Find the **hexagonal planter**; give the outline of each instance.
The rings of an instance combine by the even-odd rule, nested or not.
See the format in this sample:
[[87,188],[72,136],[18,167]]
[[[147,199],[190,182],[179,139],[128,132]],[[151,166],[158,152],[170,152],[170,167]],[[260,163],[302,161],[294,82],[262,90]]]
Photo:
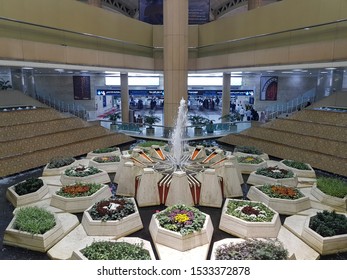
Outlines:
[[65,170],[66,169],[73,166],[77,162],[74,162],[68,165],[57,168],[48,168],[49,164],[49,163],[44,167],[43,171],[42,176],[57,176],[62,174]]
[[297,175],[296,177],[295,173],[293,178],[289,178],[277,179],[261,175],[257,174],[256,175],[256,171],[254,171],[250,173],[250,174],[247,181],[247,184],[255,185],[272,184],[272,185],[277,184],[290,186],[295,187],[297,186],[298,182]]
[[19,207],[28,204],[36,202],[40,200],[47,194],[49,190],[47,185],[44,180],[43,182],[43,186],[41,188],[34,192],[23,195],[18,195],[15,190],[15,185],[9,187],[6,192],[6,198],[11,202],[14,207]]
[[[151,258],[151,260],[156,260],[151,244],[149,241],[136,237],[123,237],[116,240],[106,240],[104,241],[115,242],[124,242],[132,244],[143,244],[143,249],[147,250],[148,251]],[[74,250],[70,259],[73,260],[88,260],[80,251],[92,244],[92,241],[87,244],[81,248],[77,250]]]
[[3,244],[7,245],[24,248],[35,251],[46,252],[60,240],[64,237],[64,231],[60,221],[56,217],[56,225],[51,229],[43,234],[34,234],[14,229],[15,216],[6,229],[4,235]]
[[[231,199],[226,199],[225,203],[223,207],[220,221],[219,228],[220,229],[232,235],[243,238],[273,238],[277,237],[279,231],[281,226],[280,218],[278,212],[277,212],[269,207],[267,207],[275,213],[270,222],[260,222],[246,221],[240,218],[230,215],[226,213],[229,201],[241,201],[243,200]],[[263,202],[258,202],[262,204],[266,206]],[[253,201],[253,203],[258,203],[256,202]]]
[[260,154],[261,155],[253,154],[246,153],[240,152],[234,152],[233,155],[237,157],[242,156],[242,157],[247,156],[257,156],[263,158],[265,160],[269,160],[269,158],[268,154],[264,153]]
[[156,214],[152,215],[151,221],[149,227],[149,229],[153,242],[160,244],[179,251],[183,252],[206,244],[210,244],[212,239],[213,231],[213,227],[211,219],[209,215],[204,213],[206,217],[204,224],[201,231],[196,231],[187,235],[183,235],[178,232],[168,230],[160,226],[159,222],[156,218]]
[[52,194],[50,205],[57,208],[64,210],[65,212],[74,213],[79,213],[84,211],[98,201],[108,198],[112,196],[112,193],[108,185],[103,185],[98,191],[93,194],[89,196],[71,197],[66,197],[59,195],[55,194],[57,193]]
[[325,204],[331,206],[331,207],[347,209],[347,196],[343,197],[345,198],[340,198],[328,195],[323,192],[315,185],[313,185],[311,189],[311,194],[316,198],[323,204]]
[[247,196],[250,200],[263,202],[263,203],[276,211],[280,214],[288,215],[292,215],[304,210],[309,209],[311,206],[309,197],[303,197],[296,199],[286,199],[276,198],[270,197],[258,188],[262,186],[251,186],[247,194]]
[[267,167],[267,163],[262,157],[262,162],[257,164],[247,163],[237,162],[237,167],[240,171],[241,173],[245,174],[249,174],[255,171],[259,168]]
[[103,170],[100,171],[102,172],[91,175],[82,177],[80,177],[68,176],[64,174],[61,175],[60,180],[63,186],[75,184],[77,182],[90,183],[103,184],[108,183],[110,182],[110,178],[107,172]]
[[283,163],[286,160],[282,160],[281,159],[280,164],[282,167],[292,171],[299,177],[314,178],[316,178],[316,174],[314,170],[311,166],[310,164],[305,163],[309,168],[309,170],[304,170],[291,167]]
[[[310,218],[316,215],[315,214],[307,217],[304,226],[301,237],[306,243],[320,254],[323,255],[327,255],[337,253],[347,252],[347,234],[336,235],[329,237],[324,237],[319,234],[310,228],[309,229]],[[343,215],[347,216],[344,212]]]
[[94,160],[94,159],[98,157],[92,157],[89,162],[89,166],[92,166],[105,171],[108,173],[116,173],[118,169],[120,162],[121,161],[115,162],[106,162],[100,163]]
[[117,147],[116,146],[115,151],[102,153],[96,153],[92,151],[87,154],[86,158],[89,159],[94,158],[92,157],[108,156],[120,156],[121,154],[121,152],[119,148]]
[[110,220],[104,221],[98,220],[94,220],[88,212],[93,206],[90,207],[84,211],[81,224],[83,225],[84,229],[88,235],[93,236],[112,236],[115,238],[120,238],[135,232],[143,228],[143,225],[134,198],[129,198],[134,204],[135,212],[125,217],[120,220]]

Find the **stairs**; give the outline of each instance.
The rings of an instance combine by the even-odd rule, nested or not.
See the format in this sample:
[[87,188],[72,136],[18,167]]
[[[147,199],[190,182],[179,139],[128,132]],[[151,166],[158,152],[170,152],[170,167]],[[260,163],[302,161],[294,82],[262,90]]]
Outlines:
[[128,143],[134,141],[132,138],[120,133],[111,132],[105,128],[96,123],[89,123],[79,118],[73,116],[60,113],[52,108],[42,107],[38,107],[35,109],[6,111],[8,112],[0,111],[0,177],[3,177],[45,165],[54,157],[60,157],[71,156],[75,157],[84,155],[97,148],[116,146]]
[[268,123],[252,127],[238,134],[231,134],[219,139],[220,142],[232,145],[248,145],[255,146],[272,156],[285,159],[291,159],[309,163],[312,167],[343,176],[347,176],[347,113],[305,109],[285,118],[278,118]]

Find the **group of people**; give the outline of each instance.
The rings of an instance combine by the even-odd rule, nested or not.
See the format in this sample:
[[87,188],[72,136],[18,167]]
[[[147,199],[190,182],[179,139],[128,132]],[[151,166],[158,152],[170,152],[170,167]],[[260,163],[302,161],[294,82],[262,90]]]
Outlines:
[[239,115],[241,121],[259,121],[259,115],[257,111],[255,110],[251,104],[243,105],[240,103],[235,104],[234,102],[231,102],[230,107],[232,113],[235,113]]

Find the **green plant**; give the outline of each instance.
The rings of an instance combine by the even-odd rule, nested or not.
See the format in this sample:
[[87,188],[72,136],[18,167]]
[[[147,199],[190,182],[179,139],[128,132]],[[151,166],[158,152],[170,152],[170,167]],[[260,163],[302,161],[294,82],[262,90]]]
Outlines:
[[259,157],[249,156],[240,156],[242,157],[237,157],[237,159],[238,163],[251,164],[259,164],[265,161],[263,159]]
[[89,166],[87,167],[83,165],[77,165],[79,166],[74,166],[69,168],[64,171],[64,173],[66,176],[75,177],[84,177],[96,174],[102,172],[101,170],[92,166]]
[[36,207],[27,207],[21,208],[16,212],[15,217],[14,228],[18,230],[28,232],[34,234],[43,234],[51,229],[56,225],[55,218],[53,214],[47,210],[34,206]]
[[275,185],[265,184],[265,185],[257,187],[258,189],[267,195],[271,198],[288,199],[294,200],[300,198],[304,197],[305,196],[301,193],[299,189],[292,187],[283,186],[279,185]]
[[231,122],[235,122],[236,120],[240,120],[240,118],[241,118],[239,113],[237,112],[233,113],[230,113],[223,116],[218,119],[221,119],[222,121]]
[[224,244],[216,248],[215,257],[216,260],[288,260],[288,251],[283,247],[282,243],[277,240],[273,240],[269,239],[266,240],[248,239],[244,241],[239,243]]
[[236,146],[234,150],[234,152],[240,152],[250,154],[261,155],[263,152],[259,149],[253,146]]
[[95,193],[103,187],[103,185],[101,184],[89,183],[91,184],[81,183],[77,183],[75,184],[61,187],[56,193],[57,195],[65,197],[71,197],[69,198],[76,197],[81,197],[90,196]]
[[121,116],[120,112],[113,112],[115,113],[110,113],[112,114],[107,115],[108,119],[113,123],[111,124],[116,124],[117,120],[121,118]]
[[28,178],[27,180],[17,184],[14,188],[15,191],[19,196],[24,195],[35,192],[36,191],[40,189],[44,184],[41,178]]
[[108,153],[112,152],[117,151],[117,148],[115,147],[108,147],[104,148],[101,148],[93,150],[93,153],[99,153],[97,154],[102,153]]
[[197,231],[201,231],[205,222],[206,215],[200,211],[196,208],[187,206],[181,204],[177,204],[166,208],[166,209],[156,214],[155,217],[158,221],[160,226],[168,230],[180,233],[182,235],[187,235]]
[[151,147],[153,145],[163,146],[167,144],[166,142],[160,141],[144,141],[146,142],[139,143],[138,146],[146,148]]
[[268,177],[277,179],[292,178],[294,177],[294,173],[292,171],[285,169],[280,168],[277,166],[273,166],[275,167],[270,167],[260,168],[256,170],[256,174]]
[[109,163],[120,162],[120,157],[118,156],[99,156],[101,157],[97,157],[93,158],[93,161],[100,163]]
[[189,115],[188,118],[189,122],[190,120],[191,125],[195,127],[200,128],[205,125],[207,125],[210,121],[211,120],[207,118],[199,115]]
[[343,198],[347,196],[347,182],[341,179],[332,177],[320,177],[318,178],[317,179],[317,188],[327,195],[333,196],[339,198]]
[[260,202],[256,202],[244,200],[230,200],[227,205],[226,214],[239,218],[245,221],[254,222],[270,222],[275,214],[276,213],[267,207],[267,206]]
[[94,204],[89,211],[89,213],[93,220],[99,220],[103,221],[114,220],[112,221],[120,220],[129,215],[135,213],[135,205],[131,199],[123,197],[117,196],[116,197],[105,200],[100,201]]
[[150,260],[151,258],[148,250],[143,248],[143,243],[139,244],[132,244],[125,242],[98,241],[94,241],[92,244],[81,250],[81,253],[89,260]]
[[336,213],[335,211],[330,212],[326,210],[323,210],[323,212],[319,212],[314,216],[310,218],[309,227],[310,228],[323,237],[328,237],[336,235],[347,234],[347,218],[345,215]]
[[67,157],[63,158],[55,158],[50,161],[46,167],[50,169],[63,167],[71,164],[76,161],[75,160],[75,159],[71,157]]
[[144,115],[144,123],[148,125],[149,128],[152,128],[154,124],[160,121],[160,118],[159,117],[154,115],[154,112],[150,111],[148,115]]
[[306,163],[300,162],[293,160],[284,160],[282,161],[286,166],[301,170],[310,170],[310,168]]
[[7,90],[8,88],[12,88],[12,85],[11,87],[10,82],[9,80],[5,81],[4,79],[0,79],[0,89],[3,90]]

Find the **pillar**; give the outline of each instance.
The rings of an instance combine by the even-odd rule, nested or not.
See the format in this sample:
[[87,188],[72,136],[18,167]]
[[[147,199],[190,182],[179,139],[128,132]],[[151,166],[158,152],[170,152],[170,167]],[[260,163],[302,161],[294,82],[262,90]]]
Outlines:
[[248,0],[248,10],[250,10],[260,7],[262,4],[262,0]]
[[120,77],[121,81],[121,108],[122,118],[122,122],[128,123],[129,121],[129,100],[128,81],[128,74],[126,73],[121,73]]
[[[230,110],[230,93],[231,81],[230,83],[231,78],[231,74],[229,73],[223,73],[223,82],[222,101],[222,116],[229,114]],[[223,120],[221,121],[225,122],[228,120]]]
[[164,6],[163,10],[164,16],[164,125],[167,127],[174,127],[181,98],[188,99],[187,87],[188,51],[188,0],[164,0]]

